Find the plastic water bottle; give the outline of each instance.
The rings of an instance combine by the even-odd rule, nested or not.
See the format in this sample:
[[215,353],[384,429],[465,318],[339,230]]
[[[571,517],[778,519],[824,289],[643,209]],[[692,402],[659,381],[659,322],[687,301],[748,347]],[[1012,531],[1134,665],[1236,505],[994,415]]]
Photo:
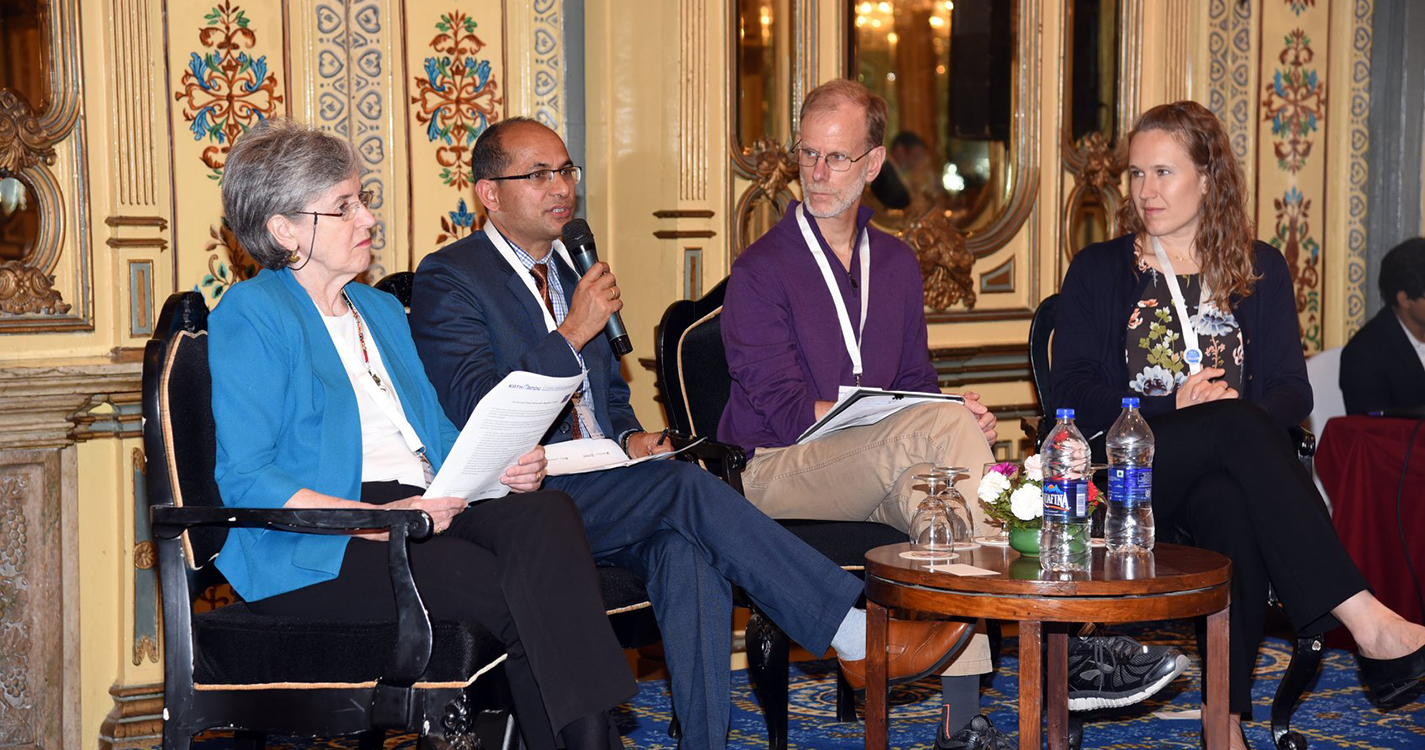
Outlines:
[[1041,448],[1043,459],[1043,495],[1044,509],[1040,539],[1040,560],[1042,569],[1057,572],[1071,572],[1088,570],[1090,561],[1090,524],[1087,486],[1090,476],[1090,457],[1088,443],[1075,425],[1073,409],[1059,409],[1056,413],[1058,422],[1046,438]]
[[1110,552],[1140,552],[1152,550],[1155,536],[1151,498],[1154,437],[1150,427],[1139,411],[1139,398],[1126,396],[1122,401],[1123,411],[1108,432],[1106,443],[1109,471],[1108,505],[1105,526],[1105,540]]

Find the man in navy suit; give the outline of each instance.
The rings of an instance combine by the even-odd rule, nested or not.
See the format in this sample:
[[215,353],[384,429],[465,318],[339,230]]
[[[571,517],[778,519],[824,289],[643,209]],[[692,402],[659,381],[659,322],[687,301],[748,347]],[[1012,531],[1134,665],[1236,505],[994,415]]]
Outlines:
[[[564,224],[571,219],[580,175],[557,133],[527,118],[514,118],[489,127],[478,140],[471,155],[476,194],[489,213],[487,227],[424,258],[415,276],[410,319],[418,350],[446,413],[462,426],[481,397],[511,370],[525,370],[553,376],[586,375],[579,395],[551,429],[545,443],[590,436],[618,439],[635,458],[668,449],[641,427],[629,404],[629,390],[602,330],[610,316],[623,306],[616,280],[606,264],[598,263],[581,279],[569,263],[559,238]],[[794,640],[815,654],[835,646],[851,682],[864,684],[865,612],[854,607],[863,584],[764,515],[718,478],[687,462],[658,460],[620,469],[548,478],[544,487],[566,491],[579,506],[593,556],[630,568],[645,579],[660,627],[685,749],[724,747],[729,720],[730,582],[738,585]],[[903,682],[941,667],[970,634],[967,623],[892,622],[891,671]]]
[[1425,406],[1425,238],[1412,238],[1393,248],[1383,259],[1379,275],[1379,286],[1385,306],[1346,344],[1341,356],[1339,382],[1348,414]]

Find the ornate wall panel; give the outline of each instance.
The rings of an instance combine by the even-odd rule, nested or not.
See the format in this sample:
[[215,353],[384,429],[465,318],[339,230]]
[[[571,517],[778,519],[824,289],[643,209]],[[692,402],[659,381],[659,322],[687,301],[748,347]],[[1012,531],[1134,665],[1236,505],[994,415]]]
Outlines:
[[1363,325],[1367,316],[1365,291],[1367,239],[1365,220],[1367,208],[1366,183],[1368,176],[1366,155],[1370,144],[1370,133],[1367,125],[1370,103],[1373,0],[1353,0],[1350,5],[1351,46],[1349,64],[1349,137],[1346,160],[1348,183],[1343,196],[1339,192],[1331,199],[1346,202],[1344,265],[1344,305],[1340,339],[1327,345],[1345,341]]
[[1230,0],[1210,0],[1208,6],[1210,63],[1208,73],[1208,105],[1226,126],[1234,152],[1243,164],[1250,184],[1254,173],[1253,160],[1248,157],[1254,151],[1256,96],[1253,87],[1255,68],[1251,55],[1256,36],[1253,23],[1253,8],[1258,5]]
[[399,244],[392,246],[391,237],[403,237],[397,229],[403,217],[405,177],[396,145],[398,128],[404,127],[404,97],[392,95],[402,84],[396,51],[399,31],[390,0],[298,0],[290,6],[290,60],[294,116],[353,142],[358,154],[362,187],[375,195],[369,207],[376,221],[371,230],[372,267],[369,273],[372,281],[387,274],[393,261],[403,268],[405,259],[392,257]]
[[1260,124],[1256,154],[1259,234],[1283,253],[1292,271],[1304,350],[1310,353],[1323,349],[1323,245],[1327,230],[1325,209],[1326,173],[1325,135],[1328,125],[1327,100],[1331,90],[1327,80],[1331,41],[1328,2],[1315,3],[1309,0],[1273,0],[1262,4],[1261,80],[1258,117]]
[[408,161],[411,184],[411,223],[408,240],[413,259],[471,233],[477,224],[470,170],[470,151],[476,139],[488,125],[504,117],[504,48],[501,3],[490,0],[481,3],[443,2],[407,6],[405,16],[408,131]]
[[215,302],[232,283],[255,274],[258,268],[240,249],[222,220],[220,186],[227,153],[234,139],[265,117],[288,115],[284,58],[285,42],[283,5],[270,1],[220,0],[216,2],[171,2],[166,6],[173,103],[169,110],[173,135],[174,237],[178,252],[178,288],[192,288]]

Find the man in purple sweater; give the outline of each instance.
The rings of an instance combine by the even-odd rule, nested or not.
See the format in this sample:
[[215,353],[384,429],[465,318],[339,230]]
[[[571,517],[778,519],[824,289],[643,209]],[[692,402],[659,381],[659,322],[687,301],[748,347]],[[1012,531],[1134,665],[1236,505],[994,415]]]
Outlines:
[[[964,404],[945,402],[908,407],[874,424],[848,428],[808,443],[797,444],[798,436],[833,406],[840,387],[854,385],[904,391],[939,392],[937,374],[929,359],[921,272],[915,252],[900,240],[868,225],[873,211],[860,205],[864,187],[877,176],[885,159],[886,102],[857,82],[835,79],[812,90],[803,102],[797,157],[805,202],[792,204],[782,220],[733,262],[720,324],[733,385],[718,431],[719,440],[742,446],[751,455],[742,479],[747,499],[772,517],[880,522],[906,530],[922,496],[912,477],[938,466],[966,467],[969,475],[956,485],[970,506],[977,533],[986,529],[976,490],[996,436],[996,419],[974,393],[964,393]],[[1157,691],[1186,666],[1186,659],[1171,649],[1144,649],[1125,637],[1072,640],[1070,708],[1092,708],[1132,704]],[[937,735],[936,748],[996,748],[1013,746],[982,717],[974,717],[980,675],[991,669],[987,639],[980,633],[944,672],[945,711]]]

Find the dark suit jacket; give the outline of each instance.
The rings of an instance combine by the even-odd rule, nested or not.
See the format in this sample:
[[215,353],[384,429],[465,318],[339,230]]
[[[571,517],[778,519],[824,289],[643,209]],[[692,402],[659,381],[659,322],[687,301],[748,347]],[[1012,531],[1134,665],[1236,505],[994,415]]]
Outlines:
[[[579,364],[566,340],[556,331],[546,331],[540,303],[483,232],[476,232],[426,257],[420,264],[414,279],[410,312],[412,334],[427,373],[450,420],[462,427],[480,399],[513,370],[523,370],[551,376],[577,375]],[[641,428],[629,404],[629,390],[606,338],[600,334],[580,351],[588,371],[594,410],[601,430],[610,438]],[[557,253],[554,260],[566,298],[571,297],[580,277]],[[560,417],[542,442],[560,442],[570,438],[572,405]]]
[[1342,351],[1339,380],[1347,413],[1354,414],[1425,405],[1425,370],[1392,307],[1386,306],[1352,337]]

